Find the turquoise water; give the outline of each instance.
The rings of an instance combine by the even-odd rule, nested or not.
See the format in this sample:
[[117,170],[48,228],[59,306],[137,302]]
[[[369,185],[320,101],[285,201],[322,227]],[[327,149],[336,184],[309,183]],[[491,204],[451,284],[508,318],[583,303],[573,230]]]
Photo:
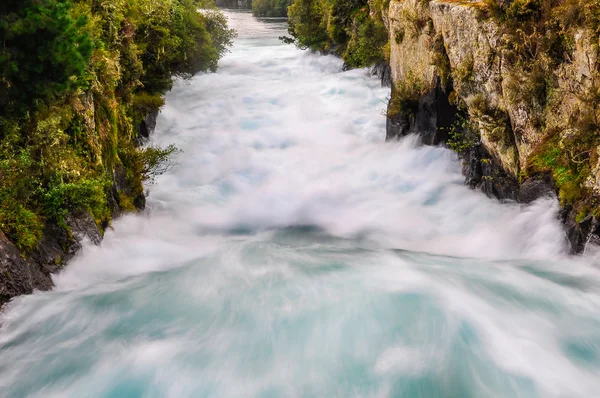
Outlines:
[[279,21],[257,21],[246,12],[229,12],[230,23],[240,31],[234,49],[221,62],[219,72],[180,82],[168,96],[153,142],[160,145],[175,144],[183,150],[172,169],[151,186],[147,214],[118,219],[100,247],[88,246],[55,280],[56,290],[16,299],[0,317],[0,397],[448,397],[597,397],[600,386],[600,279],[593,252],[581,258],[567,258],[563,232],[555,217],[558,204],[546,199],[526,207],[499,203],[464,187],[458,159],[444,148],[421,147],[414,136],[397,143],[385,143],[385,104],[389,92],[363,70],[343,72],[339,59],[306,53],[277,41],[287,27]]

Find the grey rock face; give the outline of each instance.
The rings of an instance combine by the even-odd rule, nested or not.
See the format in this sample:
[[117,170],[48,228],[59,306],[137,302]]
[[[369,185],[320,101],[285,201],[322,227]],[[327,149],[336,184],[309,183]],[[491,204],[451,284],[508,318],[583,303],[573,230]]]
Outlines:
[[0,279],[0,306],[8,301],[15,296],[32,293],[35,289],[46,290],[52,288],[52,282],[49,276],[42,271],[39,267],[32,267],[30,263],[21,257],[20,251],[0,230],[0,274],[3,276]]
[[[558,95],[552,105],[552,112],[545,114],[529,106],[512,92],[519,83],[519,77],[529,76],[509,59],[502,49],[503,34],[501,27],[493,19],[481,18],[477,0],[431,0],[426,2],[418,0],[392,0],[389,5],[390,63],[393,88],[414,86],[420,89],[418,107],[410,112],[388,112],[386,139],[397,139],[411,133],[420,134],[425,144],[435,145],[446,140],[442,127],[451,120],[444,96],[439,87],[440,76],[451,74],[455,91],[452,103],[462,103],[462,110],[478,133],[478,142],[460,154],[467,185],[480,189],[489,196],[526,204],[545,196],[556,196],[556,190],[550,177],[546,175],[538,175],[521,182],[516,179],[529,169],[528,160],[543,140],[545,134],[534,121],[543,116],[546,130],[556,129],[568,136],[571,117],[586,111],[586,105],[581,99],[583,93],[590,92],[593,83],[590,77],[597,62],[597,36],[583,26],[572,38],[573,50],[570,61],[562,64],[554,73]],[[560,214],[573,253],[580,253],[589,244],[600,242],[600,221],[591,216],[581,221],[573,209],[565,205]],[[600,159],[584,185],[596,195],[600,195]],[[447,57],[447,63],[440,62],[440,55]],[[600,146],[593,151],[600,154]],[[442,46],[431,45],[442,42]]]
[[51,275],[61,270],[67,262],[73,258],[81,248],[82,241],[86,239],[97,245],[102,241],[102,235],[90,213],[82,213],[75,215],[69,215],[66,221],[71,234],[53,223],[48,223],[45,228],[43,237],[35,251],[23,257],[17,247],[0,231],[0,283],[0,307],[14,297],[25,294],[30,294],[35,290],[50,290],[53,286]]

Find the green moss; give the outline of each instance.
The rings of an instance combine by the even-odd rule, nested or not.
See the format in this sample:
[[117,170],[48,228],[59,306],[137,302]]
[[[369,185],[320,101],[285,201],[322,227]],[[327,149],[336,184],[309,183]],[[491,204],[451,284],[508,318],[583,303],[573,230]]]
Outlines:
[[584,183],[591,172],[589,160],[591,150],[583,148],[589,148],[590,140],[598,142],[598,137],[586,137],[580,133],[561,138],[561,131],[551,132],[544,143],[537,148],[529,159],[529,165],[528,174],[533,174],[543,172],[550,172],[559,191],[559,198],[562,204],[572,204],[577,211],[590,213],[593,196]]
[[119,203],[120,209],[126,212],[133,212],[137,211],[133,198],[125,192],[123,191],[119,191],[118,193]]

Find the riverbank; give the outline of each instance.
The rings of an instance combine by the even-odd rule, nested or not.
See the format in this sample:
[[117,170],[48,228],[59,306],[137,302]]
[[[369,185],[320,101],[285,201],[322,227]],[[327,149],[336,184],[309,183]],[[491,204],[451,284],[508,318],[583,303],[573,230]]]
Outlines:
[[23,1],[5,6],[0,10],[0,35],[3,39],[0,62],[0,172],[0,306],[15,296],[52,287],[52,273],[59,271],[79,250],[84,239],[98,244],[114,219],[124,213],[142,211],[145,205],[144,183],[161,171],[176,148],[167,145],[163,148],[142,145],[154,127],[158,111],[164,103],[164,93],[172,87],[173,77],[188,78],[201,71],[214,71],[234,36],[221,13],[215,10],[198,11],[194,2],[186,0],[146,1],[109,6],[83,0],[76,4],[45,0],[40,2]]

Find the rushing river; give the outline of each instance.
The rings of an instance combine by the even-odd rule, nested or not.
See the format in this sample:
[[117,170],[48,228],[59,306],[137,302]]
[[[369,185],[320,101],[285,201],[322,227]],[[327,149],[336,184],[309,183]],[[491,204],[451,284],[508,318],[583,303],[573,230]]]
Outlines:
[[137,397],[389,397],[425,398],[600,397],[600,274],[593,257],[567,258],[562,229],[556,219],[557,204],[547,199],[528,206],[501,204],[465,187],[456,155],[446,149],[420,146],[414,136],[397,143],[385,143],[385,103],[389,92],[363,70],[343,72],[340,59],[310,54],[279,42],[286,23],[257,21],[248,12],[227,13],[239,37],[216,74],[205,74],[175,85],[160,116],[154,144],[180,147],[175,166],[151,186],[147,214],[126,216],[116,222],[100,247],[89,246],[55,279],[56,290],[16,299],[0,317],[0,397],[132,398]]

